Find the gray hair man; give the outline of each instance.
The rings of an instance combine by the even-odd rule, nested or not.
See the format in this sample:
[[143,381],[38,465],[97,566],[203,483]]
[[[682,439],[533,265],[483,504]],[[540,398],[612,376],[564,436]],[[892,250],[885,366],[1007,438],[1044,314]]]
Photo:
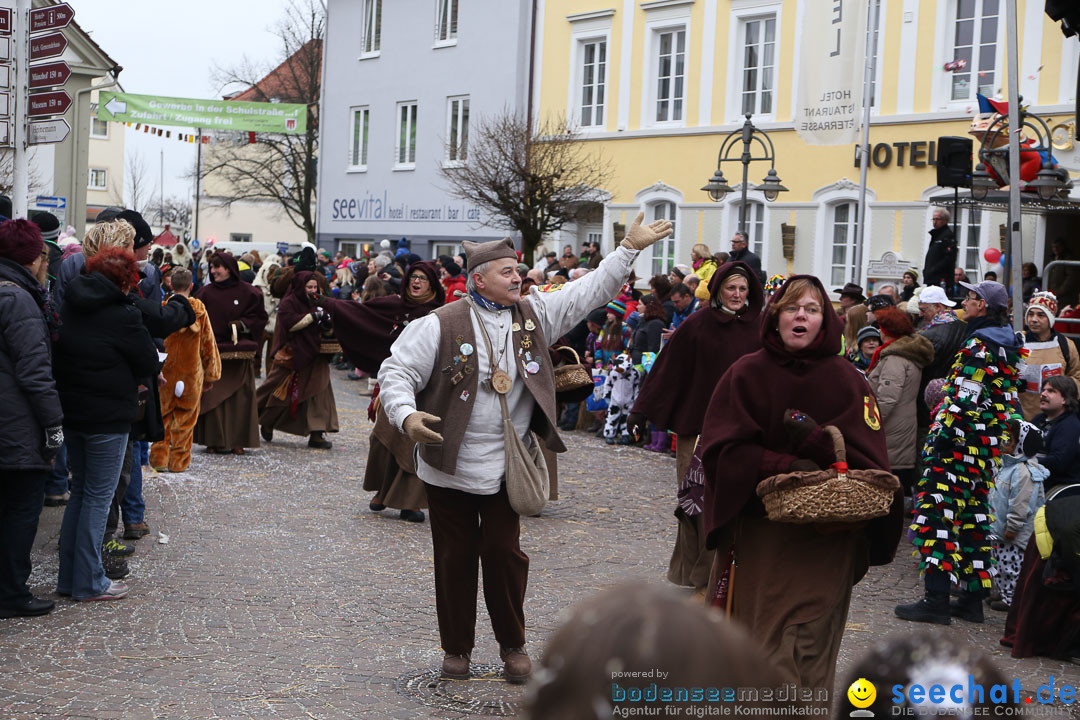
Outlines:
[[524,600],[529,561],[519,545],[519,517],[509,503],[505,482],[506,452],[501,392],[514,430],[529,448],[541,441],[550,452],[566,451],[555,429],[557,417],[553,371],[546,348],[595,309],[616,297],[640,252],[671,233],[671,222],[661,220],[645,226],[639,213],[619,248],[584,278],[543,293],[534,288],[523,298],[513,242],[464,243],[469,271],[467,301],[448,304],[406,326],[379,371],[382,404],[390,422],[419,445],[415,472],[424,481],[429,503],[434,556],[436,610],[444,656],[442,671],[447,678],[468,679],[475,636],[478,561],[484,569],[484,595],[508,681],[523,684],[531,673],[531,662],[525,650]]

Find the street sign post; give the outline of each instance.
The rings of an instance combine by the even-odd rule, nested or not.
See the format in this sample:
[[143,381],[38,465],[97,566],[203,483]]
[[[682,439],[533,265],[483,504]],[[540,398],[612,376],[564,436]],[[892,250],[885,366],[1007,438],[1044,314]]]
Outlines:
[[62,86],[71,75],[71,69],[66,61],[57,61],[29,67],[29,89],[35,89]]
[[33,145],[40,144],[52,144],[62,142],[68,135],[70,131],[70,126],[65,119],[61,118],[29,122],[28,142]]
[[29,57],[31,61],[46,59],[60,56],[68,46],[68,41],[62,33],[56,32],[30,38]]
[[29,29],[31,33],[40,31],[61,29],[68,26],[73,19],[74,11],[66,2],[30,11]]
[[64,114],[70,106],[72,101],[70,96],[66,91],[59,90],[48,92],[29,95],[27,110],[29,116],[36,117]]

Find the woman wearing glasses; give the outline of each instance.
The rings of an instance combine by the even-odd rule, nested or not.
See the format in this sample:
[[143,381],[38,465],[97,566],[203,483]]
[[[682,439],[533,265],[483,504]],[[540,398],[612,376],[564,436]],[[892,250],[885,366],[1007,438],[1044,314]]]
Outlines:
[[[825,289],[816,277],[802,275],[789,278],[766,307],[761,328],[762,349],[736,361],[720,380],[707,409],[701,437],[706,484],[704,510],[708,546],[717,549],[711,586],[715,604],[727,604],[729,588],[733,618],[747,627],[789,681],[804,687],[833,687],[836,663],[853,586],[872,565],[890,563],[902,532],[902,495],[897,492],[889,515],[864,523],[820,525],[783,523],[768,520],[755,490],[760,480],[782,473],[829,468],[836,460],[833,442],[822,428],[835,425],[844,437],[850,469],[889,469],[886,441],[875,400],[864,377],[841,355],[842,322],[828,303]],[[726,576],[720,597],[715,597],[717,583]]]

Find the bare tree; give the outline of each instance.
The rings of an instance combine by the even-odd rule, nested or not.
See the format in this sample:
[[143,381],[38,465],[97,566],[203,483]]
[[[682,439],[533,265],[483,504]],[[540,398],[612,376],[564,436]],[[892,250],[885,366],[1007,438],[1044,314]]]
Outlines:
[[[14,151],[10,149],[1,149],[0,154],[0,193],[10,196],[13,190],[14,176]],[[45,189],[41,170],[36,161],[36,148],[31,148],[28,154],[27,161],[29,167],[28,188],[29,194],[33,196]]]
[[318,135],[318,106],[321,84],[321,53],[325,27],[325,12],[319,0],[293,0],[275,29],[281,48],[278,63],[271,69],[246,61],[236,68],[215,69],[214,78],[224,87],[243,87],[238,99],[261,102],[299,103],[307,106],[307,129],[305,134],[258,134],[254,144],[235,144],[219,141],[210,152],[204,153],[200,177],[214,176],[214,180],[223,184],[225,191],[213,199],[214,204],[225,207],[244,200],[268,201],[278,203],[290,221],[305,232],[311,242],[315,242],[315,212]]
[[138,151],[133,150],[127,155],[124,181],[125,185],[126,207],[140,213],[144,211],[154,194],[154,189],[148,185],[150,181],[150,176],[145,160]]
[[185,197],[174,196],[164,199],[164,203],[159,199],[147,209],[158,225],[169,224],[177,235],[182,235],[190,229],[192,214],[191,202]]
[[533,132],[523,116],[504,110],[500,115],[481,119],[469,133],[466,164],[458,167],[442,167],[440,172],[454,195],[483,209],[485,225],[517,231],[522,237],[525,262],[532,265],[534,251],[547,234],[576,219],[584,204],[601,201],[604,187],[611,178],[610,165],[604,158],[581,142],[578,133],[557,117],[548,118]]

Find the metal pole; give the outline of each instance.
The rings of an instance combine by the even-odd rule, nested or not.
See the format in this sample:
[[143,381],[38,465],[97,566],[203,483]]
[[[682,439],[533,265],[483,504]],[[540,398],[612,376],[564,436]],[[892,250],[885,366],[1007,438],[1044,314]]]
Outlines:
[[159,156],[159,210],[158,215],[159,223],[164,224],[164,183],[163,160],[163,148],[161,148]]
[[745,240],[750,241],[746,231],[747,216],[748,188],[748,171],[751,160],[750,146],[754,129],[750,119],[750,115],[748,113],[742,131],[743,152],[741,156],[741,160],[743,167],[741,191],[741,202],[739,230]]
[[198,239],[199,201],[201,177],[201,128],[197,128],[197,137],[199,141],[197,149],[196,186],[195,187],[195,204],[192,227],[192,239]]
[[9,131],[13,147],[13,173],[12,210],[14,218],[26,218],[28,209],[29,178],[27,134],[28,74],[28,49],[30,0],[17,0],[13,23],[14,27],[13,39],[15,46],[15,80],[11,99],[15,106],[14,121]]
[[863,109],[861,135],[859,151],[860,163],[860,187],[855,244],[853,282],[860,285],[863,260],[863,246],[865,234],[867,176],[870,163],[869,138],[869,129],[872,99],[872,82],[875,73],[876,47],[876,32],[878,21],[879,0],[870,0],[869,40],[866,44],[866,57],[863,88]]
[[1009,202],[1008,225],[1009,229],[1011,266],[1009,275],[1012,288],[1013,305],[1012,314],[1014,330],[1020,331],[1023,327],[1022,272],[1022,245],[1020,199],[1020,118],[1019,114],[1020,106],[1018,71],[1017,18],[1016,0],[1006,0],[1007,24],[1009,116]]

